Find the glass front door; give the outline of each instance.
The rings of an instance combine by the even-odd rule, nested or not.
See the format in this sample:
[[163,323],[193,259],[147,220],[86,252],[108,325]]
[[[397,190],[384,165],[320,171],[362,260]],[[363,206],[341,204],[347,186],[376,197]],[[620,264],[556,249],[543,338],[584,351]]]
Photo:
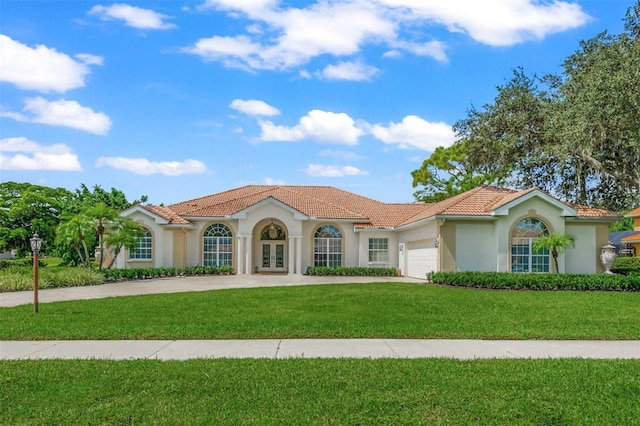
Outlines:
[[279,242],[262,242],[262,256],[261,269],[267,271],[275,271],[284,270],[285,266],[285,255],[284,244]]

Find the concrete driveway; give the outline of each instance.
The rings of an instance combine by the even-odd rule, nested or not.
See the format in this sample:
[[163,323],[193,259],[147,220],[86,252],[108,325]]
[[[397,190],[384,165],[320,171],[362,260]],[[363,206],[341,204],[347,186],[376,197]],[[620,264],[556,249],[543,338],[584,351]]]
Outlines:
[[[82,300],[135,295],[205,291],[238,288],[287,286],[353,283],[396,282],[420,283],[426,281],[402,277],[339,277],[296,275],[256,275],[222,275],[164,278],[127,281],[90,286],[49,289],[43,289],[38,292],[39,303],[43,303],[72,300]],[[28,291],[0,293],[0,307],[9,307],[33,303],[33,291]]]

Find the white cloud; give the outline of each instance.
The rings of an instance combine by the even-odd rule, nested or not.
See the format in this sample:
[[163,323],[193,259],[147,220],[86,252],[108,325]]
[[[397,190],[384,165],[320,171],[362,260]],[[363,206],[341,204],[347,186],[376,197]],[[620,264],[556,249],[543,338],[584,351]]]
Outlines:
[[423,0],[377,0],[382,4],[396,8],[409,8],[412,19],[426,23],[430,21],[446,26],[450,32],[464,32],[476,41],[493,46],[508,46],[534,39],[541,39],[551,34],[583,26],[590,18],[577,3],[557,0],[552,2],[535,0],[486,0],[480,1],[472,0],[425,1]]
[[383,16],[383,10],[373,3],[363,1],[347,2],[319,2],[306,8],[295,8],[279,9],[275,1],[256,1],[242,2],[223,0],[208,0],[205,6],[230,11],[232,17],[239,12],[263,24],[267,32],[247,31],[247,35],[229,36],[216,36],[199,40],[193,45],[183,50],[198,55],[207,60],[218,60],[229,66],[257,69],[284,70],[300,66],[308,62],[311,58],[326,54],[334,56],[346,56],[358,53],[364,44],[395,39],[395,24]]
[[455,133],[452,128],[448,124],[440,122],[429,122],[421,118],[414,115],[409,115],[404,118],[401,123],[391,123],[386,127],[378,124],[374,125],[371,130],[372,135],[382,141],[389,144],[398,144],[400,148],[417,148],[432,152],[437,146],[450,146],[455,140]]
[[[396,56],[402,52],[431,57],[440,62],[448,62],[443,42],[432,38],[430,31],[435,26],[443,26],[451,32],[463,33],[481,43],[493,46],[509,46],[582,26],[590,19],[577,3],[558,0],[551,1],[535,0],[452,0],[448,1],[426,0],[319,0],[303,7],[295,7],[299,2],[289,2],[286,6],[275,0],[207,0],[200,9],[214,9],[224,11],[234,18],[250,20],[244,34],[204,38],[184,50],[208,60],[221,61],[225,66],[249,69],[287,70],[305,65],[314,58],[324,55],[343,58],[358,55],[368,45],[385,45],[390,48],[384,56]],[[302,78],[308,78],[308,74],[301,73]],[[329,67],[328,72],[337,71]]]
[[11,83],[21,89],[49,92],[53,91],[63,93],[69,90],[85,86],[85,78],[90,72],[88,65],[102,65],[102,57],[88,54],[79,54],[75,56],[81,61],[76,61],[67,55],[42,45],[37,45],[34,49],[4,35],[0,34],[0,62],[2,66],[0,74],[0,80]]
[[378,72],[378,68],[367,65],[361,62],[355,61],[357,62],[341,62],[336,65],[328,65],[320,74],[324,79],[337,80],[362,81],[371,80],[374,75]]
[[367,175],[368,173],[357,168],[352,166],[339,166],[329,165],[313,164],[309,164],[305,170],[306,174],[313,177],[337,177],[350,176]]
[[[82,169],[77,157],[67,145],[63,144],[57,144],[49,146],[44,146],[39,144],[24,137],[15,137],[11,138],[5,138],[0,140],[0,169],[6,170],[27,171],[81,171]],[[7,152],[18,153],[13,155],[6,155]]]
[[96,16],[102,20],[118,19],[123,21],[127,26],[139,29],[162,30],[177,28],[174,24],[165,22],[169,17],[149,9],[144,9],[137,7],[124,4],[116,4],[109,6],[96,5],[89,10],[88,14]]
[[187,174],[201,174],[207,171],[205,164],[197,160],[189,159],[181,162],[177,161],[163,162],[153,162],[143,158],[107,157],[100,157],[96,163],[97,167],[107,166],[119,170],[129,171],[136,174],[143,175],[161,174],[169,176],[177,176]]
[[253,116],[275,116],[280,114],[280,111],[276,108],[262,101],[258,100],[245,100],[237,99],[231,102],[230,107],[245,114]]
[[14,112],[1,112],[0,116],[11,118],[21,121],[30,122],[69,127],[100,135],[104,135],[108,133],[112,124],[110,118],[103,113],[98,113],[87,107],[83,107],[77,101],[68,101],[63,99],[56,101],[48,101],[41,97],[25,99],[25,106],[23,110],[31,114],[30,116]]
[[264,141],[297,141],[305,139],[312,139],[320,142],[337,143],[349,145],[354,145],[358,143],[358,138],[364,134],[363,130],[357,127],[354,120],[348,115],[344,113],[336,113],[318,110],[312,110],[305,116],[301,118],[296,126],[290,127],[276,125],[269,121],[260,121],[259,124],[262,130],[260,139]]

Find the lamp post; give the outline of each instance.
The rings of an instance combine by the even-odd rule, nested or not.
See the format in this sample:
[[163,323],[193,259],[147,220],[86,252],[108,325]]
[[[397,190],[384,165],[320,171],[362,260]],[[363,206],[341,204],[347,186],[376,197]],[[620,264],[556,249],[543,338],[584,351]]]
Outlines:
[[34,291],[34,313],[38,313],[38,255],[42,244],[42,240],[36,232],[30,240],[30,243],[33,254],[34,285],[33,287]]

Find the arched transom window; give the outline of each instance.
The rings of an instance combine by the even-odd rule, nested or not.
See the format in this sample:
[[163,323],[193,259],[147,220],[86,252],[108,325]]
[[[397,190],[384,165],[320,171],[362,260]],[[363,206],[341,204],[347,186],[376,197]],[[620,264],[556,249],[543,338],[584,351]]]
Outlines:
[[324,225],[318,228],[314,236],[314,266],[321,266],[336,267],[342,265],[342,236],[340,231],[335,225]]
[[205,230],[203,240],[203,266],[215,266],[232,265],[232,251],[233,247],[232,242],[232,232],[226,225],[217,223],[211,225]]
[[286,240],[286,234],[283,228],[276,224],[271,223],[271,224],[265,227],[262,231],[260,235],[261,240]]
[[135,238],[137,243],[136,248],[129,251],[129,260],[152,260],[152,235],[149,230],[145,228],[143,234]]
[[525,218],[516,224],[511,235],[511,272],[549,272],[550,266],[550,260],[549,251],[545,249],[535,253],[533,251],[533,244],[540,236],[549,235],[549,231],[546,225],[541,220],[534,218]]

